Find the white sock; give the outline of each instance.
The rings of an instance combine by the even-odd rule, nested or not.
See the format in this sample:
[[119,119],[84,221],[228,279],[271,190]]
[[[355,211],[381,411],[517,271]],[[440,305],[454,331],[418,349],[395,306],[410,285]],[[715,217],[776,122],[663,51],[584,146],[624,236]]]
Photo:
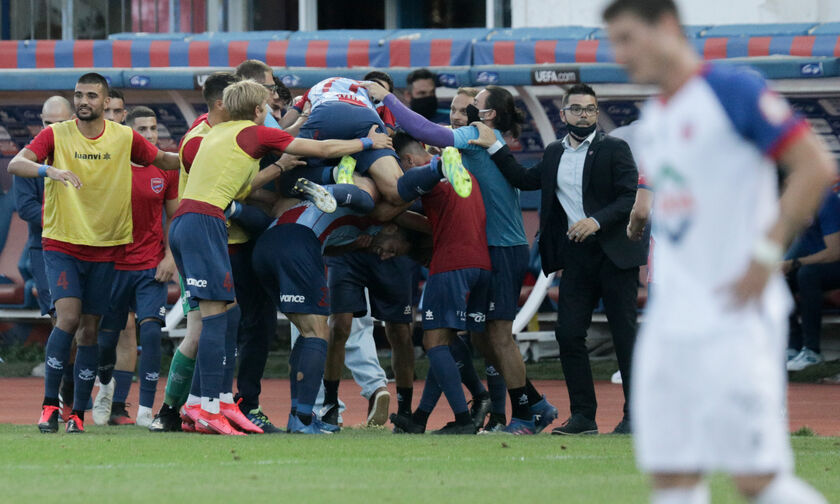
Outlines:
[[146,415],[152,415],[152,410],[151,408],[140,405],[138,408],[137,416]]
[[197,405],[201,403],[201,398],[198,396],[191,394],[189,394],[186,403],[186,405],[192,406]]
[[232,404],[233,402],[233,394],[234,393],[231,392],[227,393],[221,393],[219,397],[220,402],[228,404]]
[[651,496],[651,504],[708,504],[710,501],[710,495],[708,485],[704,480],[692,487],[676,487],[664,489],[653,489]]
[[804,481],[791,474],[778,474],[753,502],[756,504],[827,504],[828,501],[816,490]]
[[219,400],[216,398],[201,397],[201,409],[208,413],[213,414],[218,414],[220,411],[220,407]]

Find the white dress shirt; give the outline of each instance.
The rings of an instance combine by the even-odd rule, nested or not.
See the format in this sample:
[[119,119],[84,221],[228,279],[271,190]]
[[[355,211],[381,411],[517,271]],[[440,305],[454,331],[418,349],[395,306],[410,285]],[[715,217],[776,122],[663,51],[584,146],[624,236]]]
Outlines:
[[579,221],[588,217],[584,213],[582,187],[584,166],[589,147],[596,134],[595,131],[576,147],[571,146],[569,134],[562,141],[565,150],[560,161],[557,174],[556,196],[566,214],[569,228]]

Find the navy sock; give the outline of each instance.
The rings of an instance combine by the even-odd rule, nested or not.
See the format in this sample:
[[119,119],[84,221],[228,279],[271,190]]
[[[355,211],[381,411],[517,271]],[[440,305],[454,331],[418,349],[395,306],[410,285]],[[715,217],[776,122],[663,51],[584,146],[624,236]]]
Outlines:
[[530,380],[526,378],[526,392],[528,396],[529,404],[531,407],[542,400],[542,396],[536,389]]
[[62,384],[60,388],[60,393],[65,403],[69,406],[71,406],[74,398],[74,367],[72,364],[64,365],[64,369],[62,377]]
[[98,348],[98,375],[101,383],[107,385],[111,380],[116,360],[116,349],[119,337],[119,331],[100,329],[97,340]]
[[375,204],[370,194],[357,186],[350,184],[332,184],[325,187],[334,197],[339,207],[348,207],[355,211],[364,214],[370,213],[374,208]]
[[487,391],[476,372],[473,362],[472,353],[463,338],[459,336],[455,336],[450,344],[450,350],[458,368],[460,373],[461,382],[467,387],[473,397],[487,397]]
[[74,335],[61,329],[54,327],[48,339],[45,351],[45,390],[44,397],[47,399],[53,399],[57,400],[60,384],[69,360],[70,354],[70,350]]
[[491,411],[494,413],[504,415],[506,414],[506,401],[507,391],[504,379],[494,367],[488,363],[486,366],[487,387],[489,392],[492,404]]
[[125,403],[130,389],[134,374],[132,371],[116,370],[113,373],[113,378],[115,382],[115,388],[113,402],[118,403]]
[[223,364],[225,353],[225,336],[227,328],[226,314],[223,312],[218,314],[202,318],[202,327],[197,357],[197,361],[201,366],[201,397],[217,401],[222,388],[223,374]]
[[442,393],[442,391],[431,369],[427,374],[418,409],[426,412],[426,418],[428,414],[433,411]]
[[411,412],[411,405],[413,397],[413,387],[397,387],[396,392],[397,392],[398,410],[398,414],[403,415],[410,416]]
[[338,390],[340,382],[339,380],[329,380],[323,379],[325,393],[323,402],[325,406],[330,405],[338,405]]
[[189,394],[197,397],[201,397],[201,380],[200,378],[201,374],[200,367],[200,363],[196,357],[191,386]]
[[247,232],[253,236],[257,236],[263,232],[271,223],[273,219],[259,208],[251,205],[243,204],[237,201],[237,212],[230,218],[235,221]]
[[222,389],[222,393],[232,393],[236,365],[237,353],[237,337],[240,319],[241,319],[241,309],[238,304],[227,310],[226,315],[226,323],[225,344],[224,371]]
[[305,338],[298,343],[302,345],[299,357],[299,361],[296,374],[298,399],[297,404],[297,416],[306,424],[306,416],[311,416],[313,407],[323,378],[327,348],[327,342],[319,338]]
[[83,411],[86,409],[96,377],[97,367],[98,349],[97,345],[78,345],[77,348],[74,370],[74,384],[75,386],[73,406],[73,411]]
[[139,366],[140,388],[139,405],[152,408],[154,404],[154,400],[158,382],[161,364],[161,322],[156,319],[148,320],[140,324],[139,332],[140,342],[142,349]]
[[408,202],[418,198],[432,190],[442,178],[439,158],[433,158],[433,161],[427,165],[413,168],[407,171],[398,179],[397,184],[398,193],[403,200]]
[[508,390],[512,405],[512,417],[524,420],[532,420],[532,415],[530,412],[527,391],[525,386]]
[[438,383],[445,395],[452,409],[453,413],[458,414],[468,410],[457,367],[448,346],[446,345],[440,345],[427,350],[427,356],[430,362],[430,372],[433,372]]
[[301,353],[303,337],[299,336],[295,342],[290,354],[289,361],[289,379],[290,383],[291,405],[292,410],[296,412],[298,401],[298,389],[296,376]]

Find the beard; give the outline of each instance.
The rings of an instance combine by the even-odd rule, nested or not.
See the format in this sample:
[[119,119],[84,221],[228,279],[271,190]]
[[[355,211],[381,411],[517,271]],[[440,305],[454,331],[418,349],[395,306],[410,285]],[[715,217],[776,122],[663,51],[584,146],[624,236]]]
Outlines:
[[[78,119],[82,121],[93,121],[99,119],[103,114],[89,107],[84,109],[76,108],[75,112]],[[85,110],[84,115],[83,114],[82,110]]]

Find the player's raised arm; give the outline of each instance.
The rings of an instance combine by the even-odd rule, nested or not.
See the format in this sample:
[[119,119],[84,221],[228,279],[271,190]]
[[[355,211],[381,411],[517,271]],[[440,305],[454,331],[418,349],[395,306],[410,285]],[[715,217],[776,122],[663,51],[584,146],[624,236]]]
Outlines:
[[179,170],[180,168],[179,158],[178,154],[161,150],[158,150],[153,163],[154,165],[163,170]]
[[75,174],[70,171],[39,163],[38,158],[35,153],[27,148],[23,148],[9,163],[7,171],[11,174],[26,178],[47,177],[61,182],[66,186],[70,184],[76,188],[81,188],[81,181]]
[[285,152],[290,154],[309,157],[330,158],[335,158],[356,153],[363,150],[392,148],[392,143],[390,137],[385,134],[376,132],[377,126],[373,125],[370,130],[368,136],[360,139],[348,140],[326,140],[322,141],[306,139],[296,138],[285,148]]
[[362,84],[368,91],[370,97],[375,100],[381,101],[391,112],[398,125],[417,140],[427,144],[440,147],[453,146],[455,142],[453,130],[430,121],[407,107],[377,82],[367,81]]

